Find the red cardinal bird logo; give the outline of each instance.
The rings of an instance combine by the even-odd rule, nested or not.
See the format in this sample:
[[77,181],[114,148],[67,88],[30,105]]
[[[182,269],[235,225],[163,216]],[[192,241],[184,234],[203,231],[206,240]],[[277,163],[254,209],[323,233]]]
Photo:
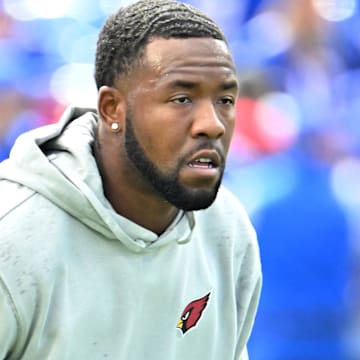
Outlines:
[[179,328],[184,334],[190,329],[196,326],[201,316],[203,311],[207,305],[210,296],[210,292],[208,294],[201,298],[193,301],[188,304],[185,308],[182,314],[180,319],[177,324],[177,328]]

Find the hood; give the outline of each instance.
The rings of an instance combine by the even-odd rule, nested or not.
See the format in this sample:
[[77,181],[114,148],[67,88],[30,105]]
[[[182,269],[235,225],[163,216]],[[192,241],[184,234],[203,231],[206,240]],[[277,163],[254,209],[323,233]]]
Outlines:
[[[186,213],[173,225],[159,237],[152,232],[122,217],[116,213],[104,195],[101,178],[92,150],[92,146],[97,125],[97,114],[95,110],[72,107],[66,110],[58,123],[42,127],[31,131],[20,136],[15,143],[11,151],[9,158],[0,164],[0,180],[4,179],[21,184],[40,194],[95,231],[111,239],[118,239],[133,251],[156,248],[172,241],[183,243],[190,241],[194,225],[194,218],[192,213]],[[127,223],[131,229],[130,233],[123,230]]]

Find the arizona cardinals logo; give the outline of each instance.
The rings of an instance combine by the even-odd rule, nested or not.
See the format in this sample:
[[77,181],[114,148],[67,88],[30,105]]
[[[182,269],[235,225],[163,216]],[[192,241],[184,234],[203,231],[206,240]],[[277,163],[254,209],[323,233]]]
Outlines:
[[205,308],[207,304],[209,299],[210,293],[208,294],[201,298],[193,301],[188,304],[185,308],[182,314],[180,319],[177,324],[177,328],[181,329],[184,335],[188,330],[197,325],[202,313]]

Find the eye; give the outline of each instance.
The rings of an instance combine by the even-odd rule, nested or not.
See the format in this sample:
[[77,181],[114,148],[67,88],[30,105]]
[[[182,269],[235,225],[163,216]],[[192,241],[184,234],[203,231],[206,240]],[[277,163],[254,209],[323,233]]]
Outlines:
[[235,101],[236,100],[232,97],[228,96],[224,97],[223,97],[218,100],[218,103],[225,105],[234,105]]
[[171,101],[175,103],[176,104],[186,104],[191,103],[191,99],[189,97],[185,96],[179,96],[177,97],[172,99]]
[[182,320],[185,321],[189,318],[190,314],[190,311],[187,312],[187,313],[182,316]]

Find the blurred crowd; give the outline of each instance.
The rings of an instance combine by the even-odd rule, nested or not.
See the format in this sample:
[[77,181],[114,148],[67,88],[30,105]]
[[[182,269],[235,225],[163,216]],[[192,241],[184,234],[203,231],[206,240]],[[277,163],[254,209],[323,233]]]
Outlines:
[[[260,308],[249,348],[250,360],[360,360],[360,189],[360,127],[358,118],[360,111],[360,16],[358,0],[307,0],[297,1],[275,0],[193,0],[188,2],[202,9],[217,21],[226,33],[238,67],[241,87],[237,107],[237,123],[225,180],[247,209],[257,230],[263,262],[264,282]],[[93,78],[93,63],[97,34],[106,17],[118,7],[132,1],[90,0],[63,0],[59,2],[40,0],[0,0],[0,161],[6,158],[17,136],[32,128],[55,121],[68,105],[96,107],[96,90]]]

